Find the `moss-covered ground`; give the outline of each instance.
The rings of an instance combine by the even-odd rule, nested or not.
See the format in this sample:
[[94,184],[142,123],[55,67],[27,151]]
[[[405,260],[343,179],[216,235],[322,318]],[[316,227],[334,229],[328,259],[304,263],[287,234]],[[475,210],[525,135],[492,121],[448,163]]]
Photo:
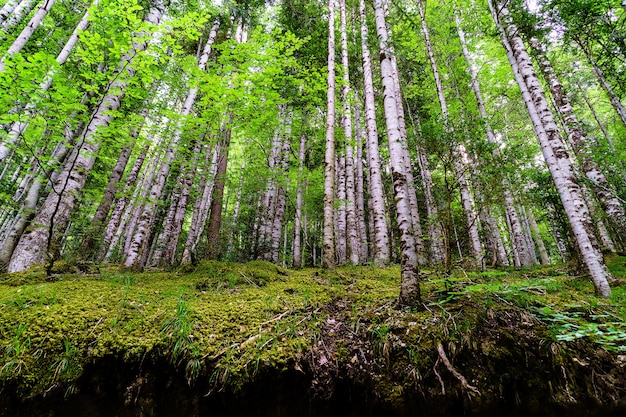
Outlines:
[[[14,398],[0,405],[0,414],[18,402],[50,396],[70,398],[85,390],[81,385],[90,366],[100,362],[122,364],[166,363],[165,373],[179,376],[191,390],[200,383],[204,392],[240,392],[268,375],[299,374],[307,381],[309,396],[330,399],[347,383],[360,388],[373,402],[386,404],[397,411],[410,404],[424,404],[450,397],[466,411],[488,407],[534,405],[547,401],[559,407],[583,402],[622,408],[626,397],[626,257],[608,257],[608,263],[617,278],[611,299],[596,298],[589,278],[574,275],[566,265],[520,270],[455,271],[449,277],[430,270],[423,270],[424,309],[413,311],[397,307],[400,268],[346,267],[331,271],[312,269],[290,271],[259,260],[246,264],[205,262],[196,267],[174,271],[122,272],[110,265],[85,274],[61,266],[58,274],[48,278],[39,270],[0,276],[0,395]],[[121,396],[127,395],[145,380],[139,374],[133,379],[120,382]]]

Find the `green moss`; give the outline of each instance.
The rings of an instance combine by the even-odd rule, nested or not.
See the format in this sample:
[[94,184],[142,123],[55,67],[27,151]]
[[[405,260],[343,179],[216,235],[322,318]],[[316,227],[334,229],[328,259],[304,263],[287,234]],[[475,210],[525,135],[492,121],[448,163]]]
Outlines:
[[[331,313],[340,314],[354,337],[360,335],[371,350],[372,363],[404,375],[406,382],[390,381],[386,375],[378,381],[388,398],[397,400],[408,386],[431,372],[436,360],[436,345],[443,341],[462,350],[479,351],[497,360],[511,360],[514,354],[508,346],[519,342],[516,328],[498,330],[504,345],[487,338],[476,337],[476,331],[496,324],[489,323],[502,312],[529,315],[519,321],[541,320],[551,332],[540,333],[548,342],[587,339],[609,349],[620,351],[626,343],[626,329],[620,323],[626,322],[626,289],[622,286],[615,287],[612,300],[598,300],[588,279],[568,277],[564,267],[545,267],[515,272],[488,271],[441,278],[431,271],[424,271],[423,294],[427,309],[417,313],[396,308],[400,280],[400,267],[378,268],[369,266],[340,268],[325,272],[314,269],[286,271],[266,262],[256,261],[245,265],[221,262],[204,262],[191,270],[141,272],[120,272],[116,267],[103,267],[97,275],[71,274],[60,275],[50,283],[39,269],[3,276],[0,286],[0,379],[14,385],[23,396],[40,394],[59,384],[71,387],[87,364],[112,356],[131,363],[151,358],[168,358],[172,366],[184,374],[190,385],[203,373],[218,388],[239,389],[263,372],[281,372],[293,368],[295,363],[321,344],[329,307],[339,300],[343,310]],[[354,356],[354,341],[338,340],[334,354],[339,362],[350,362]],[[615,258],[610,265],[617,268],[624,263],[624,258]]]

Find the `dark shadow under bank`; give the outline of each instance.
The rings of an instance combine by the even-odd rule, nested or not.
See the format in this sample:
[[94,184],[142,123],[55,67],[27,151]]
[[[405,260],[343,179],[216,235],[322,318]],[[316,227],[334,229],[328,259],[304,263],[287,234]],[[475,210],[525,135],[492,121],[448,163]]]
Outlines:
[[307,373],[292,371],[282,372],[277,375],[259,375],[254,382],[243,387],[238,393],[210,391],[211,384],[208,378],[200,378],[191,388],[180,373],[171,373],[171,365],[166,362],[160,363],[132,365],[113,358],[86,367],[82,376],[74,386],[74,392],[68,395],[65,387],[60,386],[49,391],[46,396],[27,399],[17,398],[10,386],[5,386],[0,393],[0,416],[23,417],[135,417],[139,416],[178,417],[182,416],[249,417],[490,417],[626,417],[626,403],[616,407],[600,407],[589,400],[564,407],[550,403],[549,393],[533,391],[531,386],[526,392],[506,392],[499,398],[474,398],[455,392],[436,398],[428,398],[421,392],[406,393],[394,403],[380,400],[370,386],[357,385],[346,379],[333,380],[333,395],[325,399],[314,399],[311,390],[311,377]]

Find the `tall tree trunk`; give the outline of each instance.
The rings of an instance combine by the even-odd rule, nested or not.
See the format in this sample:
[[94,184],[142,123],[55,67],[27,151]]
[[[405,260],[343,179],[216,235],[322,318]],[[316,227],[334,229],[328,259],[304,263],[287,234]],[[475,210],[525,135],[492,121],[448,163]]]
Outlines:
[[530,208],[527,212],[527,217],[532,236],[536,244],[539,253],[540,261],[542,265],[550,265],[550,259],[546,248],[543,240],[541,236],[537,222],[533,212]]
[[498,14],[491,1],[489,0],[492,13],[502,37],[512,68],[517,80],[542,149],[543,154],[562,202],[577,244],[583,263],[590,274],[597,292],[604,297],[609,297],[611,292],[609,281],[614,280],[605,264],[594,233],[588,208],[584,200],[579,187],[575,179],[569,156],[565,148],[559,132],[544,95],[523,42],[519,36],[517,28],[511,23],[507,8],[500,6]]
[[568,97],[564,91],[563,87],[545,53],[541,48],[537,40],[533,39],[531,43],[537,54],[537,61],[544,77],[548,84],[557,110],[563,118],[569,141],[580,162],[580,166],[584,174],[589,181],[593,192],[612,225],[620,235],[626,235],[626,212],[612,186],[607,179],[600,166],[595,162],[591,153],[590,144],[573,109]]
[[[467,44],[465,34],[461,26],[461,22],[457,13],[455,13],[455,21],[462,48],[463,55],[467,65],[471,80],[471,87],[477,102],[479,114],[485,126],[487,141],[493,144],[497,143],[484,103],[477,72],[471,60],[471,56]],[[485,215],[481,221],[484,227],[487,229],[494,247],[494,259],[498,265],[509,265],[506,253],[498,227],[493,218],[485,213],[481,210],[481,215]],[[509,192],[510,186],[506,180],[502,181],[503,188]],[[492,154],[495,160],[501,159],[498,151],[494,150]],[[510,220],[513,222],[517,222],[517,216],[513,216]],[[516,224],[515,230],[521,230],[520,226]],[[514,206],[510,208],[514,211]]]
[[341,153],[336,157],[335,170],[336,175],[335,182],[337,204],[335,210],[334,216],[335,224],[335,243],[336,261],[338,265],[343,265],[346,263],[347,255],[347,240],[346,242],[347,232],[346,203],[346,178],[345,155]]
[[246,161],[244,160],[241,166],[241,172],[238,186],[235,201],[235,205],[233,210],[233,214],[231,222],[231,230],[229,239],[228,244],[229,242],[228,252],[231,256],[234,251],[239,249],[239,246],[235,247],[235,240],[236,238],[239,245],[240,236],[238,224],[241,206],[241,201],[243,190],[243,185],[245,173]]
[[83,241],[82,247],[84,250],[82,256],[87,257],[92,257],[95,253],[97,241],[101,235],[104,224],[115,201],[115,197],[121,180],[133,150],[135,142],[143,125],[143,121],[147,115],[147,107],[139,116],[143,118],[139,126],[133,128],[129,140],[129,144],[125,146],[121,149],[120,154],[111,174],[100,203],[97,208],[91,221],[91,230]]
[[[145,206],[141,214],[139,223],[124,262],[125,267],[134,269],[141,268],[141,255],[145,249],[146,240],[149,234],[155,214],[156,205],[162,194],[170,169],[171,165],[176,157],[178,144],[180,140],[185,119],[190,114],[199,91],[199,87],[194,87],[189,90],[186,98],[180,113],[181,119],[177,122],[177,126],[174,134],[170,142],[164,159],[161,165],[157,179],[151,186],[149,201]],[[220,24],[219,17],[214,23],[206,43],[198,60],[198,67],[200,71],[204,71],[206,67]]]
[[381,166],[376,119],[375,101],[370,53],[369,49],[365,2],[360,0],[361,36],[363,67],[365,106],[366,142],[368,156],[368,180],[372,202],[370,206],[373,228],[372,255],[374,263],[379,266],[387,265],[390,261],[389,232],[388,233],[385,205],[385,198],[381,172]]
[[364,186],[363,157],[363,143],[364,133],[361,124],[360,107],[358,94],[355,89],[355,101],[354,112],[356,143],[355,161],[356,173],[356,205],[358,238],[360,247],[359,250],[359,262],[364,265],[368,259],[368,246],[367,229],[365,219],[365,208],[364,197],[365,193]]
[[119,225],[129,199],[128,193],[134,188],[139,176],[142,167],[150,147],[149,145],[145,145],[137,157],[134,164],[129,173],[121,196],[117,200],[104,232],[98,259],[101,260],[111,244],[115,232]]
[[[36,101],[30,101],[25,107],[23,112],[25,120],[16,121],[11,126],[7,137],[0,146],[0,162],[4,161],[9,154],[11,146],[15,144],[28,127],[28,120],[32,115],[37,103]],[[65,64],[71,52],[75,46],[79,38],[79,34],[87,28],[90,22],[89,17],[89,11],[87,11],[70,36],[61,52],[57,55],[56,60],[59,65]],[[48,91],[52,83],[56,70],[53,70],[48,73],[43,81],[39,86],[42,92]],[[91,8],[96,8],[101,0],[94,0],[92,4]]]
[[188,233],[181,260],[181,264],[188,264],[194,262],[195,250],[203,231],[203,227],[206,217],[204,213],[208,211],[209,202],[212,193],[217,166],[217,160],[219,152],[217,146],[214,148],[208,147],[205,156],[205,164],[207,172],[202,175],[198,188],[198,195],[196,199]]
[[[465,148],[461,143],[455,146],[454,155],[454,164],[455,172],[460,192],[463,209],[465,215],[470,244],[470,255],[475,262],[479,262],[482,256],[482,246],[479,235],[478,228],[478,217],[473,207],[473,203],[467,179],[467,157]],[[433,49],[426,20],[424,9],[422,4],[422,0],[418,0],[417,5],[421,20],[422,30],[429,59],[435,82],[446,132],[451,136],[453,132],[449,120],[448,106]]]
[[298,159],[298,181],[296,195],[296,200],[294,224],[293,251],[293,260],[292,264],[294,269],[300,269],[302,266],[302,249],[301,240],[302,230],[303,199],[304,177],[304,163],[306,148],[306,139],[303,133],[300,138],[299,154]]
[[11,45],[4,56],[0,61],[0,72],[4,71],[6,57],[16,54],[22,50],[36,29],[41,23],[57,0],[44,0],[41,6],[22,31]]
[[21,2],[18,0],[8,0],[3,6],[0,10],[0,24],[3,24],[13,12],[19,4]]
[[[217,163],[217,167],[211,200],[210,211],[207,228],[207,249],[206,254],[208,259],[218,259],[221,253],[219,245],[219,235],[221,227],[223,204],[223,200],[227,169],[229,148],[231,136],[231,130],[227,126],[220,136],[222,137],[217,146],[219,150]],[[228,115],[229,120],[232,116]]]
[[2,23],[2,29],[5,34],[8,33],[14,27],[21,23],[22,19],[24,19],[32,10],[36,3],[36,0],[21,0],[14,10],[13,15]]
[[346,16],[346,0],[340,0],[341,43],[342,47],[342,67],[343,83],[341,87],[341,98],[343,106],[342,123],[344,129],[345,151],[346,204],[347,240],[348,258],[351,264],[355,265],[359,264],[359,257],[360,249],[359,238],[357,230],[357,221],[355,187],[355,180],[354,141],[352,131],[352,117],[350,101],[351,90],[350,85],[348,51]]
[[396,98],[393,76],[393,67],[388,47],[388,39],[382,0],[374,0],[377,33],[380,45],[380,54],[385,116],[389,144],[390,164],[392,174],[397,225],[400,233],[401,273],[402,277],[399,301],[400,305],[418,306],[421,302],[419,268],[418,257],[413,232],[407,186],[406,170],[403,147],[406,147],[399,130]]
[[329,17],[328,60],[328,76],[327,109],[325,152],[324,185],[323,242],[323,258],[322,263],[324,268],[334,268],[336,264],[335,253],[334,230],[334,198],[335,194],[334,190],[335,180],[335,112],[335,38],[335,0],[328,0]]
[[[54,184],[53,191],[45,201],[33,221],[37,226],[22,236],[7,269],[11,272],[15,272],[24,270],[35,264],[54,260],[55,245],[59,238],[58,231],[64,231],[66,227],[77,200],[78,194],[85,184],[89,172],[92,168],[101,143],[97,136],[96,131],[107,126],[113,118],[113,114],[120,106],[130,79],[135,75],[133,62],[138,53],[146,49],[148,42],[138,42],[129,53],[125,54],[118,70],[118,76],[99,103],[82,135],[80,144],[74,149],[74,153],[65,164],[64,168]],[[158,26],[165,6],[158,0],[145,20]]]

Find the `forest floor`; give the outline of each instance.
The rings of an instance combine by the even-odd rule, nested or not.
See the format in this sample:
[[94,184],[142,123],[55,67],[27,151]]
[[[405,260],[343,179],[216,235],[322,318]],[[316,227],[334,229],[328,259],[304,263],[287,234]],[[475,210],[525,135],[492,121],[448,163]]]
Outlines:
[[57,264],[55,276],[47,277],[39,270],[0,276],[0,416],[183,416],[210,415],[225,416],[471,416],[488,415],[595,416],[626,415],[626,256],[606,259],[617,279],[610,299],[595,297],[591,281],[565,265],[477,272],[458,268],[448,277],[434,270],[422,270],[424,309],[414,311],[397,307],[400,268],[346,267],[329,272],[318,269],[286,270],[260,260],[245,264],[210,262],[174,271],[124,272],[113,266],[103,266],[82,272],[67,264]]

